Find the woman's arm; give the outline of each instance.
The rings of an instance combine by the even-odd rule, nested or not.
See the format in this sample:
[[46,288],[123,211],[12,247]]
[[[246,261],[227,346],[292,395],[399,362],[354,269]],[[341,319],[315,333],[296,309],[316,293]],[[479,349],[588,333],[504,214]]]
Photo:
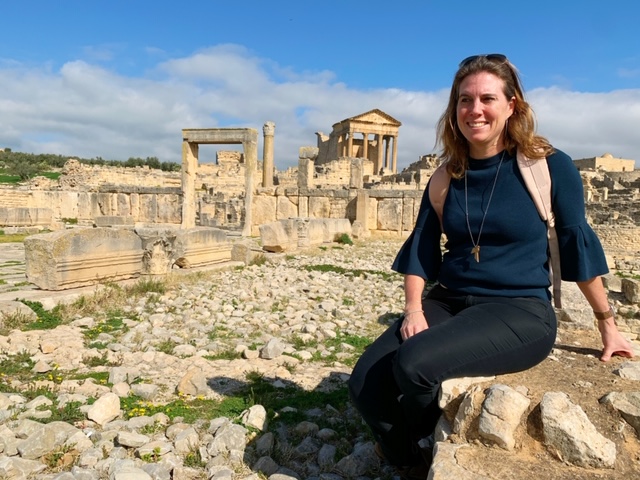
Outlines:
[[[630,358],[633,357],[633,350],[630,344],[620,333],[617,328],[614,315],[604,320],[598,320],[598,328],[600,332],[604,348],[600,358],[604,362],[608,361],[612,356],[617,355]],[[606,312],[610,309],[606,291],[603,285],[601,277],[598,276],[586,281],[576,282],[584,296],[595,312]]]
[[400,331],[403,341],[422,331],[428,329],[428,324],[423,311],[422,300],[422,296],[425,285],[425,280],[418,275],[406,274],[404,278],[405,299],[404,318]]

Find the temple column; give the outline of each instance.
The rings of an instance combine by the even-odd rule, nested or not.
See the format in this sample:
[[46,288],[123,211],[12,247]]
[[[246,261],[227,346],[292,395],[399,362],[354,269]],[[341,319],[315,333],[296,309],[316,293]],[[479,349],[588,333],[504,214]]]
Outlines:
[[196,174],[197,170],[199,146],[197,143],[193,143],[183,140],[182,147],[182,194],[183,196],[181,228],[190,228],[195,227],[196,209],[195,200],[196,202],[195,188]]
[[376,135],[378,151],[377,152],[377,161],[375,166],[375,170],[374,174],[379,175],[380,170],[383,166],[384,158],[383,160],[384,148],[384,138],[382,134],[378,134]]
[[348,134],[349,136],[348,135],[347,155],[345,155],[349,157],[353,156],[353,132],[350,130]]
[[393,136],[393,144],[392,165],[392,172],[393,174],[397,173],[397,136]]
[[262,186],[266,188],[273,186],[274,166],[273,145],[275,126],[275,122],[266,122],[263,126],[264,143],[263,144],[263,175]]
[[390,141],[391,137],[387,136],[386,138],[385,147],[385,168],[391,170],[391,162],[390,145]]
[[252,226],[252,211],[254,192],[254,174],[256,173],[257,165],[257,132],[254,128],[252,137],[242,142],[245,161],[245,222],[243,227],[242,236],[247,237],[251,236]]
[[368,133],[363,133],[363,152],[361,156],[361,157],[366,158],[368,158]]

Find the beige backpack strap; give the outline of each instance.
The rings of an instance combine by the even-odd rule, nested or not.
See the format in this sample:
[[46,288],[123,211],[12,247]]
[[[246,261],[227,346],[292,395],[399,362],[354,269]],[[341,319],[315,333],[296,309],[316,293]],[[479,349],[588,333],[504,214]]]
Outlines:
[[561,283],[560,254],[558,240],[555,228],[555,217],[552,210],[551,191],[551,178],[546,158],[534,159],[530,159],[526,157],[519,151],[517,153],[517,162],[521,173],[528,190],[541,217],[547,223],[547,234],[549,247],[550,263],[550,278],[552,283],[554,304],[556,308],[562,308],[561,299]]
[[429,184],[429,199],[433,209],[435,210],[438,216],[440,223],[441,232],[444,232],[442,224],[443,209],[450,183],[450,176],[446,169],[446,163],[442,163],[435,171],[431,177]]

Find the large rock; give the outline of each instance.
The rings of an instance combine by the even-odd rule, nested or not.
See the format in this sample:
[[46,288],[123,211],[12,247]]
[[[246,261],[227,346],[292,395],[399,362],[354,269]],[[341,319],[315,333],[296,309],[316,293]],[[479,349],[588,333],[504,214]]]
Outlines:
[[95,284],[107,280],[121,280],[138,276],[142,268],[142,256],[141,239],[133,232],[129,230],[106,228],[87,228],[66,230],[27,237],[24,242],[25,246],[26,274],[28,280],[44,290],[60,290]]

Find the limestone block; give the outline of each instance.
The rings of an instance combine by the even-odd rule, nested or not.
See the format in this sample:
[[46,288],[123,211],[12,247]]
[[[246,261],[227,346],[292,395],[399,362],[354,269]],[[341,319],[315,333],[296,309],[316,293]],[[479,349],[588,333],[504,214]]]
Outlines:
[[417,212],[414,207],[416,200],[414,197],[405,197],[403,200],[403,206],[402,213],[403,211],[402,222],[402,231],[411,231],[414,229],[417,217],[416,217],[414,212],[418,213]]
[[34,235],[25,239],[25,252],[26,274],[28,280],[44,290],[59,290],[95,284],[105,280],[119,280],[138,276],[142,269],[142,250],[140,237],[130,230],[106,228],[91,228],[66,230],[45,234]]
[[195,227],[190,229],[170,228],[142,228],[136,229],[136,233],[140,236],[144,253],[142,273],[147,274],[166,274],[175,266],[182,268],[196,268],[231,261],[232,244],[223,230],[207,227]]
[[324,235],[324,243],[330,243],[336,241],[337,238],[344,234],[351,236],[352,234],[352,229],[350,221],[346,218],[325,218],[320,220],[322,222]]
[[331,206],[330,201],[328,197],[324,197],[310,196],[309,199],[308,210],[310,218],[327,218],[330,216]]
[[180,224],[182,219],[182,199],[181,195],[169,194],[163,195],[155,195],[157,208],[156,210],[157,214],[154,222],[163,223],[167,223]]
[[621,283],[621,288],[622,292],[627,300],[632,303],[640,303],[640,283],[636,280],[628,278],[622,278]]
[[298,213],[300,217],[309,217],[309,197],[307,196],[299,196],[298,199]]
[[181,261],[185,261],[193,268],[216,264],[231,261],[232,253],[232,244],[225,231],[216,228],[200,227],[188,229],[181,229],[177,231],[173,255],[173,264],[177,264]]
[[256,195],[253,198],[252,210],[253,208],[253,225],[259,225],[276,221],[276,197],[270,196]]
[[315,160],[317,157],[319,153],[319,147],[305,146],[299,148],[299,158],[302,159],[308,159]]
[[52,223],[52,210],[48,208],[6,207],[0,207],[0,226],[33,226],[37,225],[46,226]]
[[402,227],[402,199],[389,198],[380,200],[378,207],[377,230],[400,231]]
[[158,216],[158,211],[157,196],[148,194],[141,194],[139,197],[140,206],[139,207],[140,215],[138,221],[145,223],[155,223]]
[[278,220],[281,219],[286,219],[296,217],[298,217],[298,208],[288,197],[284,196],[277,196],[277,211],[276,215]]
[[298,244],[298,236],[297,229],[293,223],[289,221],[276,222],[260,225],[259,228],[262,247],[265,251],[277,253],[296,249]]
[[127,216],[99,216],[94,219],[94,224],[98,227],[125,226],[133,226],[135,223],[133,217]]
[[297,184],[299,188],[311,188],[314,183],[313,177],[314,167],[314,161],[310,159],[306,158],[300,158],[299,160],[298,175]]

